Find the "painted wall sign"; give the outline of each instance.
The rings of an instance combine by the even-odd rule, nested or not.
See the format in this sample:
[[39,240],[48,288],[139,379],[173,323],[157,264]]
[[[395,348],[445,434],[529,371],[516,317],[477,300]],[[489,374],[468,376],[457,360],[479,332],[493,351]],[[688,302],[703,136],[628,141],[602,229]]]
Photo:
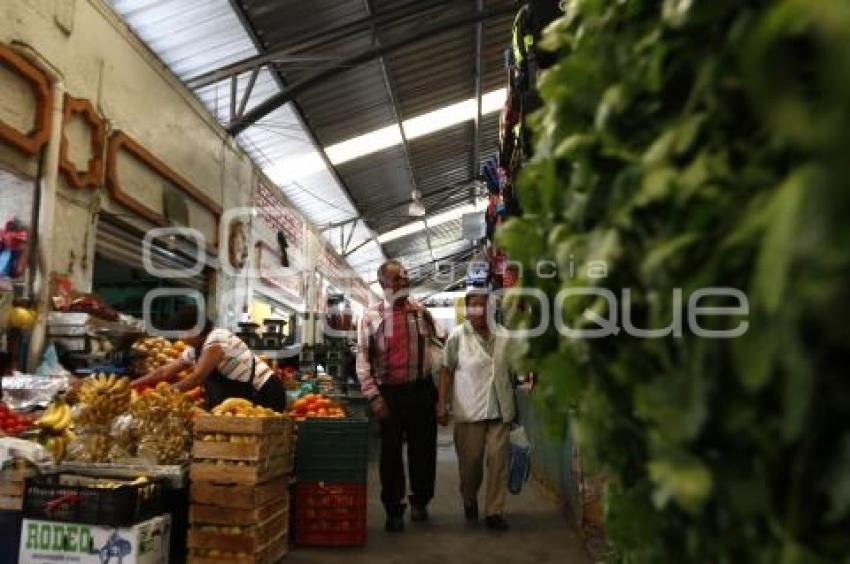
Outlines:
[[26,81],[32,91],[36,104],[33,128],[29,131],[21,131],[0,119],[0,141],[5,142],[27,155],[31,156],[36,154],[49,139],[52,125],[52,108],[53,96],[49,79],[43,71],[12,50],[8,45],[0,43],[0,64],[12,73]]
[[[281,265],[282,255],[268,244],[262,241],[255,242],[256,262],[260,276],[260,280],[267,285],[281,291],[299,301],[303,299],[303,279],[300,269],[295,268],[289,269],[285,268]],[[292,274],[285,274],[288,270]]]
[[329,279],[332,283],[339,284],[341,278],[345,269],[345,265],[339,258],[331,245],[326,242],[323,246],[323,251],[319,259],[319,268],[325,278]]
[[281,231],[285,234],[288,246],[292,249],[301,249],[303,245],[303,220],[297,211],[285,205],[273,191],[262,182],[257,182],[254,194],[254,206],[259,212],[258,217],[273,231]]
[[113,134],[110,138],[107,153],[107,165],[106,184],[111,197],[118,203],[155,224],[164,226],[168,223],[160,211],[153,209],[144,203],[138,200],[122,188],[121,177],[119,166],[119,155],[123,152],[134,158],[163,179],[169,182],[207,211],[214,217],[215,225],[214,241],[211,247],[216,248],[218,244],[218,227],[222,211],[222,207],[170,168],[137,142],[124,133],[119,131]]
[[[69,186],[76,189],[89,188],[96,189],[102,184],[104,171],[104,151],[106,143],[107,128],[105,120],[99,115],[88,100],[74,97],[66,94],[64,102],[62,133],[60,152],[60,169]],[[76,119],[81,119],[90,130],[90,158],[86,169],[80,170],[70,157],[70,144],[67,130],[69,125]]]

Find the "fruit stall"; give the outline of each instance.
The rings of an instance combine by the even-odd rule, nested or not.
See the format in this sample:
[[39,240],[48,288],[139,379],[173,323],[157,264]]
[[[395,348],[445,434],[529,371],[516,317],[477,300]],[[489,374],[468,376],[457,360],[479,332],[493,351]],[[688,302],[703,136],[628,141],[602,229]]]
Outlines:
[[[277,372],[292,396],[286,413],[279,413],[233,397],[209,411],[204,409],[204,393],[200,387],[182,393],[164,382],[139,390],[131,381],[181,356],[188,346],[183,342],[142,335],[129,340],[122,334],[125,345],[101,359],[113,363],[106,371],[79,370],[49,391],[23,385],[4,394],[9,403],[0,403],[0,461],[0,533],[20,539],[20,554],[34,562],[57,559],[56,546],[66,553],[83,542],[75,532],[85,528],[86,541],[98,550],[119,538],[127,540],[127,557],[139,562],[275,562],[293,546],[359,546],[366,542],[366,490],[369,420],[351,415],[344,402],[316,392],[320,382],[288,369]],[[66,537],[46,543],[28,537],[49,529],[52,522],[67,529]],[[138,512],[118,515],[117,506],[138,506]],[[141,485],[150,490],[142,500],[134,498]],[[150,538],[167,539],[162,546]]]

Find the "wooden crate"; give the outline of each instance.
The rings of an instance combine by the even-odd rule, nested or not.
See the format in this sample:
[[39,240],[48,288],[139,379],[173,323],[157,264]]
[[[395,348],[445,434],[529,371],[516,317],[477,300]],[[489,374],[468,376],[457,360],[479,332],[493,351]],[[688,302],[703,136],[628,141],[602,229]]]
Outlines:
[[26,464],[18,464],[8,466],[0,472],[0,510],[9,510],[18,511],[22,510],[23,504],[23,498],[25,490],[25,480],[38,475],[38,471],[33,467]]
[[221,557],[199,556],[195,555],[190,552],[188,560],[189,564],[271,564],[277,563],[285,557],[289,550],[288,534],[285,533],[274,540],[264,549],[257,553],[247,557]]
[[21,511],[23,506],[23,496],[13,496],[4,494],[0,496],[0,510],[4,510]]
[[192,454],[193,460],[211,460],[260,461],[270,458],[290,454],[290,450],[294,450],[294,442],[290,434],[275,434],[258,436],[256,442],[248,444],[223,441],[202,441],[197,433],[193,445]]
[[15,482],[9,481],[11,482],[0,482],[0,496],[22,497],[25,489],[25,485],[23,481]]
[[281,535],[285,535],[289,528],[289,507],[283,507],[278,509],[277,513],[263,523],[248,527],[239,534],[216,532],[206,532],[198,530],[197,525],[190,528],[187,547],[197,549],[213,549],[231,552],[242,552],[252,554],[257,554],[269,548]]
[[201,415],[193,420],[195,434],[245,434],[255,435],[278,434],[292,434],[293,428],[293,421],[288,417],[255,418],[251,417],[232,417],[209,415]]
[[193,462],[190,467],[190,478],[193,483],[200,482],[210,482],[214,484],[238,484],[251,485],[260,484],[281,476],[286,475],[289,471],[290,461],[288,453],[286,455],[270,458],[256,465],[246,466],[223,466],[210,462]]
[[234,509],[252,509],[281,501],[288,498],[289,490],[289,479],[287,475],[267,482],[256,485],[223,485],[206,482],[193,482],[190,489],[190,497],[193,504],[213,505],[221,508]]
[[284,507],[289,507],[290,503],[289,496],[285,495],[266,504],[250,508],[223,508],[219,505],[201,504],[193,503],[190,507],[189,520],[190,524],[231,525],[246,526],[258,524],[268,521]]

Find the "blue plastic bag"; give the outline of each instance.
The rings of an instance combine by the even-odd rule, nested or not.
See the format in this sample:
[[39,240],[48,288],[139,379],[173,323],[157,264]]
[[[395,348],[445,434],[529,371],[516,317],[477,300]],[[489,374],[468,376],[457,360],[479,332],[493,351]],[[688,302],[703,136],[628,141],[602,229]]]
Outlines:
[[524,485],[529,480],[531,469],[531,447],[525,435],[523,427],[519,427],[511,433],[510,453],[508,479],[508,488],[511,494],[516,495],[520,494]]

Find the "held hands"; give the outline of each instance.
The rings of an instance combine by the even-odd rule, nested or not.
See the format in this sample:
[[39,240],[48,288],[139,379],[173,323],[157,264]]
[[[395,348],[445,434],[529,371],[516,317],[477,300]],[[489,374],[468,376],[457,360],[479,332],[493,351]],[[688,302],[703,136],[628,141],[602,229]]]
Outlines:
[[377,419],[382,420],[388,418],[390,414],[388,407],[386,403],[382,397],[379,396],[371,402],[371,408],[373,413]]
[[437,421],[439,425],[444,427],[448,425],[449,417],[447,408],[445,402],[439,402],[436,408]]

